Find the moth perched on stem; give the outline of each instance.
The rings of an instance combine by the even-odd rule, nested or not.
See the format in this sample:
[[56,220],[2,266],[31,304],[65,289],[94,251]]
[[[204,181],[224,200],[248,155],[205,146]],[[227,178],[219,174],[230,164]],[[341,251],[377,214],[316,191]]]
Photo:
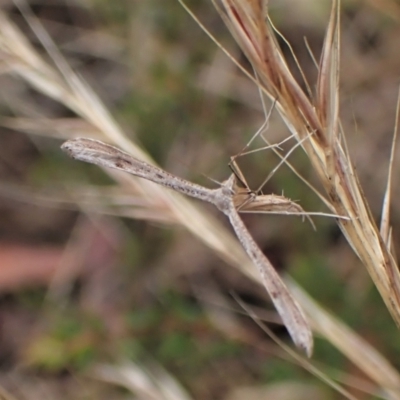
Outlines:
[[136,158],[114,147],[93,139],[78,138],[65,142],[61,148],[73,158],[101,166],[115,168],[152,181],[187,195],[213,204],[227,216],[239,240],[250,258],[257,267],[262,278],[263,283],[295,344],[309,356],[312,354],[313,342],[312,333],[308,322],[302,310],[270,262],[259,248],[241,219],[236,208],[239,200],[243,201],[243,197],[237,191],[236,178],[233,173],[218,189],[209,189],[180,178]]

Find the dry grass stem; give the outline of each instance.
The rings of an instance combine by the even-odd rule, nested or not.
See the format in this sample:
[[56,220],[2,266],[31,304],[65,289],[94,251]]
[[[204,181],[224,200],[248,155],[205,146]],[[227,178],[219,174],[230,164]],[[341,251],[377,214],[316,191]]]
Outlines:
[[[138,158],[151,162],[150,156],[126,137],[108,111],[88,85],[70,69],[66,62],[58,56],[53,55],[58,61],[58,65],[63,64],[60,72],[47,64],[33,48],[14,24],[0,10],[0,55],[5,69],[20,77],[41,92],[66,106],[75,112],[87,123],[91,124],[98,133],[98,138],[111,142]],[[116,173],[112,176],[123,185],[143,197],[150,206],[163,207],[174,218],[174,222],[184,225],[191,232],[203,241],[226,261],[230,264],[244,266],[248,263],[248,259],[235,240],[211,215],[205,217],[201,210],[179,195],[165,189],[146,180],[137,180],[129,179],[121,173]],[[56,47],[45,48],[51,54],[57,52]]]
[[337,1],[333,2],[332,10],[320,63],[317,90],[317,98],[315,102],[304,93],[290,72],[271,28],[265,21],[266,15],[266,1],[221,0],[224,10],[217,8],[229,29],[254,68],[262,89],[276,104],[277,109],[290,130],[300,141],[308,137],[302,144],[329,197],[331,207],[337,215],[348,216],[349,220],[339,219],[338,224],[349,243],[367,269],[397,325],[400,326],[400,277],[397,265],[393,256],[381,235],[372,216],[347,151],[343,146],[344,138],[339,129],[338,85],[339,77],[339,5]]
[[394,132],[390,157],[389,161],[389,165],[386,189],[382,207],[382,214],[380,228],[380,232],[385,243],[390,248],[391,244],[390,235],[391,230],[390,221],[391,190],[392,184],[393,169],[395,154],[396,143],[398,134],[398,129],[400,110],[400,90],[399,88],[398,97],[396,111]]
[[236,300],[247,313],[255,322],[258,326],[268,334],[278,345],[282,349],[291,357],[295,360],[297,364],[302,366],[306,370],[318,378],[320,381],[325,383],[346,398],[352,400],[356,400],[356,398],[352,395],[338,383],[322,372],[320,368],[318,368],[311,364],[311,362],[298,354],[297,354],[284,343],[265,325],[251,308],[247,306],[236,296]]
[[192,398],[173,376],[170,375],[163,367],[152,360],[147,360],[147,362],[140,364],[136,364],[132,362],[126,362],[119,365],[103,364],[96,365],[90,373],[93,377],[102,381],[118,385],[123,387],[137,394],[142,398],[150,399],[169,400],[191,400]]
[[365,340],[354,332],[347,326],[332,315],[323,309],[309,296],[295,284],[293,286],[289,279],[288,283],[291,290],[306,308],[313,316],[311,323],[314,330],[325,337],[339,349],[373,381],[383,388],[388,398],[393,399],[400,399],[400,377],[397,370],[374,348]]

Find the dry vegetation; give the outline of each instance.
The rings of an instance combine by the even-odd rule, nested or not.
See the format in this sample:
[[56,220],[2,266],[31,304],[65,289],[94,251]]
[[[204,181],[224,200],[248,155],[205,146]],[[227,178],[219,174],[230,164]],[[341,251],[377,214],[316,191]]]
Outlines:
[[[0,39],[2,107],[0,211],[4,221],[0,249],[0,287],[2,291],[2,368],[0,378],[5,398],[129,398],[132,392],[140,398],[247,399],[251,396],[276,399],[365,398],[400,399],[399,351],[400,283],[396,261],[398,210],[397,163],[393,163],[393,189],[388,186],[400,63],[398,48],[400,10],[394,1],[346,2],[342,5],[308,1],[303,4],[271,1],[267,24],[261,1],[222,0],[213,7],[212,2],[187,2],[195,15],[229,51],[237,63],[228,58],[176,1],[151,1],[74,4],[66,2],[34,3],[32,11],[24,1],[4,2],[0,16]],[[286,335],[270,305],[250,262],[225,222],[206,207],[149,182],[106,169],[110,179],[96,169],[66,159],[59,150],[60,140],[86,135],[112,144],[151,163],[150,153],[168,171],[211,186],[205,175],[221,181],[228,176],[228,160],[243,149],[265,118],[260,92],[267,105],[275,105],[267,126],[250,146],[253,150],[294,135],[277,154],[271,147],[236,159],[251,187],[257,187],[297,141],[302,143],[262,190],[266,193],[286,194],[307,210],[330,212],[347,218],[314,218],[317,232],[298,218],[279,215],[249,215],[244,221],[262,248],[283,275],[307,314],[316,337],[314,356],[309,361],[290,349]],[[288,46],[274,27],[289,41],[301,67],[301,74]],[[222,24],[221,17],[243,52],[243,56]],[[297,176],[298,172],[316,188],[316,192]],[[321,62],[316,67],[310,52]]]

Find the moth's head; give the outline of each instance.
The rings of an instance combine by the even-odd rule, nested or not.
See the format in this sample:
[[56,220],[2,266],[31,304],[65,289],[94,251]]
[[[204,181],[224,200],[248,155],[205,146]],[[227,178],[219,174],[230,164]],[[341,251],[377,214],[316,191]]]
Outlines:
[[235,194],[237,185],[237,182],[235,174],[231,174],[229,178],[221,183],[221,187],[224,194],[227,195],[232,196]]

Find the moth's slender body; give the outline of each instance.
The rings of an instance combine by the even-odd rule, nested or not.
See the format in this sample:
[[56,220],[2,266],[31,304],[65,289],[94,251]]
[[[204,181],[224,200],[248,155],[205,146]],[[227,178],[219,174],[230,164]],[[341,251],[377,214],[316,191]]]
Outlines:
[[235,175],[231,175],[218,189],[209,189],[178,177],[138,159],[114,147],[93,139],[78,138],[65,142],[61,148],[72,157],[79,160],[105,167],[115,168],[154,182],[184,194],[213,204],[228,217],[233,228],[239,240],[250,258],[257,267],[261,276],[263,283],[295,344],[310,356],[312,351],[313,344],[312,333],[308,323],[301,309],[272,265],[257,245],[238,214],[238,195],[243,203],[243,192],[238,191]]

